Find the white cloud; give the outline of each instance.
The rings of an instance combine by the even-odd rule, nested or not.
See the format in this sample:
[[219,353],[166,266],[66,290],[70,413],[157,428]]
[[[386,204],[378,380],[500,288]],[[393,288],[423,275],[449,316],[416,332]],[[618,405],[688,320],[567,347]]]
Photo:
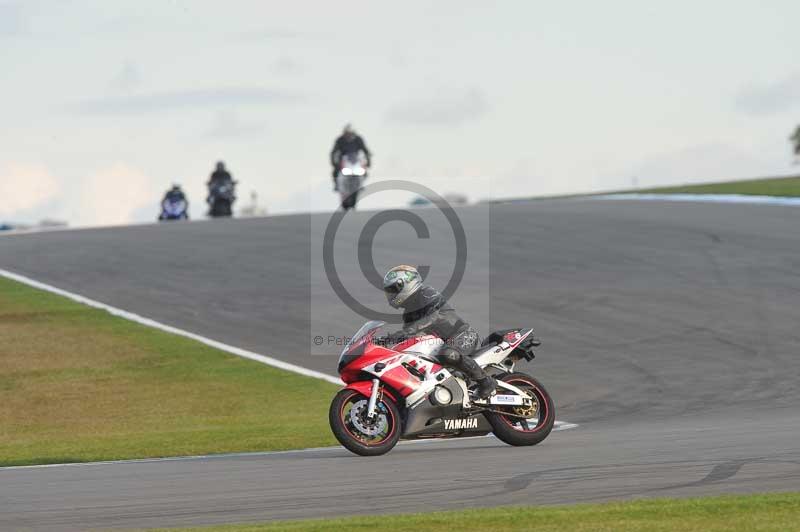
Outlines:
[[116,75],[112,79],[110,85],[112,88],[124,91],[130,91],[135,89],[141,85],[142,80],[142,76],[138,67],[134,62],[129,60],[124,63]]
[[222,138],[236,138],[247,137],[262,134],[266,128],[265,124],[261,122],[245,120],[241,118],[239,114],[231,110],[225,110],[217,112],[213,123],[207,135],[211,137]]
[[223,87],[207,89],[192,89],[133,95],[122,97],[98,98],[84,101],[74,106],[75,110],[83,114],[138,114],[148,112],[162,112],[181,109],[203,108],[236,105],[246,105],[253,106],[300,102],[304,97],[299,92],[257,87]]
[[[775,163],[768,157],[763,157],[748,149],[721,143],[711,143],[684,148],[680,150],[654,155],[631,167],[624,175],[625,179],[636,179],[639,186],[648,186],[697,182],[707,182],[732,179],[766,177],[788,172],[786,167]],[[628,182],[622,184],[628,187]]]
[[23,9],[22,3],[14,2],[9,3],[0,3],[0,37],[12,37],[24,33],[27,28],[27,21]]
[[459,125],[469,121],[477,119],[487,113],[490,107],[486,95],[478,89],[472,89],[466,90],[459,89],[455,90],[447,90],[433,91],[434,96],[421,98],[400,103],[391,108],[387,114],[387,119],[393,123],[412,125]]
[[42,206],[58,194],[60,187],[59,181],[49,173],[48,169],[42,164],[17,163],[13,162],[0,167],[0,216],[10,219],[22,211],[36,208]]
[[71,204],[73,214],[69,220],[71,225],[108,225],[128,223],[135,220],[136,216],[142,209],[152,205],[157,205],[162,187],[159,182],[137,169],[123,163],[118,163],[100,170],[84,178],[80,184],[80,193]]
[[770,84],[749,86],[740,93],[736,101],[736,105],[740,110],[752,114],[770,114],[784,112],[800,107],[800,71],[779,81]]

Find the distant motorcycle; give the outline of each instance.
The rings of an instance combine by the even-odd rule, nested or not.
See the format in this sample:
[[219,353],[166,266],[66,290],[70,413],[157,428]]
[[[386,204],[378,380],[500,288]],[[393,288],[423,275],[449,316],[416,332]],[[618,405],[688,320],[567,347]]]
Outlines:
[[341,157],[337,178],[337,186],[340,196],[340,203],[343,210],[354,209],[357,202],[358,195],[362,187],[363,181],[367,176],[367,166],[360,154],[347,154]]
[[158,219],[160,221],[189,220],[188,209],[188,201],[184,198],[174,198],[166,197],[161,204],[161,212]]
[[235,181],[216,181],[209,184],[209,195],[207,201],[209,205],[209,211],[208,213],[210,217],[228,217],[232,216],[232,206],[236,199],[235,192]]
[[362,326],[342,351],[338,365],[339,374],[346,385],[333,399],[329,412],[331,430],[339,442],[353,453],[364,456],[381,455],[391,450],[400,439],[444,438],[483,435],[493,432],[501,441],[514,446],[528,446],[538,444],[549,435],[555,423],[555,407],[552,399],[541,383],[531,376],[514,370],[517,361],[534,359],[533,348],[540,344],[529,327],[493,332],[471,356],[482,367],[493,372],[497,382],[497,391],[487,399],[476,397],[462,373],[444,368],[435,357],[445,342],[433,335],[417,336],[387,348],[374,339],[376,332],[385,322],[371,321]]

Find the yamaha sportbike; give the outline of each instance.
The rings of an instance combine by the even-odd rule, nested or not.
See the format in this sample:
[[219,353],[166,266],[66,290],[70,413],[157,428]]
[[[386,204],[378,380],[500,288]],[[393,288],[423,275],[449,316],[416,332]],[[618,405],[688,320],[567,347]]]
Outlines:
[[353,209],[355,207],[363,181],[367,176],[367,167],[365,162],[359,154],[347,154],[342,156],[337,175],[337,189],[340,195],[340,203],[343,210]]
[[484,435],[492,432],[505,443],[516,446],[536,445],[549,436],[555,421],[554,403],[542,384],[528,374],[513,371],[518,360],[532,360],[534,356],[532,349],[541,343],[533,337],[533,329],[513,329],[492,333],[472,355],[478,364],[497,379],[497,390],[487,399],[478,398],[462,373],[442,367],[435,356],[445,343],[434,335],[415,336],[390,347],[374,337],[385,322],[371,321],[362,326],[346,346],[339,357],[338,372],[347,386],[334,397],[329,412],[330,426],[337,440],[351,452],[365,456],[385,454],[401,439],[444,438]]

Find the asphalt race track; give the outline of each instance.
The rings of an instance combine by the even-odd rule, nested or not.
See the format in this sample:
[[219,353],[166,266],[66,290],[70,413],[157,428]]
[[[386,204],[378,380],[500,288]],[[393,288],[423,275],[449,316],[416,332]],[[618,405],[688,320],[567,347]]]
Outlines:
[[[364,460],[338,448],[272,454],[62,467],[0,469],[0,530],[165,526],[440,509],[505,504],[551,504],[642,497],[682,496],[800,489],[800,208],[778,206],[578,200],[531,202],[459,209],[461,219],[488,219],[487,257],[476,257],[469,267],[488,278],[490,326],[531,325],[545,342],[531,368],[555,396],[559,419],[581,424],[577,429],[557,432],[535,448],[508,448],[492,438],[402,444],[387,456]],[[308,295],[314,280],[311,264],[313,235],[326,215],[267,218],[0,236],[0,267],[214,339],[333,374],[336,357],[308,356],[309,335],[324,325],[352,331],[359,323],[333,303],[321,303]],[[408,248],[396,244],[403,227],[387,226],[376,241],[376,263],[408,262]],[[466,290],[453,299],[467,315],[486,297]],[[342,225],[341,240],[355,239],[359,223],[375,213],[359,213]],[[437,245],[421,241],[420,252],[436,260]],[[432,210],[415,211],[435,225]]]

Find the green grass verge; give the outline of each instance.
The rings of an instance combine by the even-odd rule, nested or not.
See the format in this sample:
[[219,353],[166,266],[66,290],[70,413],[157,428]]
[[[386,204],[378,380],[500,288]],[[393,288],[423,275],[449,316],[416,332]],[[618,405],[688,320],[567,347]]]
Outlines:
[[228,354],[194,341],[146,327],[48,293],[0,277],[0,466],[290,449],[335,444],[327,423],[327,407],[337,387],[329,383],[297,375]]
[[286,521],[254,525],[235,525],[197,528],[165,529],[160,530],[209,532],[340,531],[357,531],[388,530],[406,532],[427,532],[455,530],[561,532],[614,532],[647,531],[657,532],[778,531],[785,532],[800,531],[800,493],[747,496],[728,496],[686,499],[659,499],[614,503],[552,507],[506,507],[447,512],[345,518],[325,520]]
[[770,178],[740,181],[664,187],[632,191],[638,193],[656,193],[673,194],[678,193],[701,194],[734,194],[792,197],[800,197],[800,177],[785,177],[783,178]]
[[490,203],[505,203],[511,201],[519,201],[552,200],[581,198],[601,195],[622,194],[729,194],[755,195],[783,197],[800,197],[800,176],[788,177],[766,178],[748,180],[712,183],[692,184],[641,189],[634,189],[607,191],[590,193],[581,193],[524,198],[491,200]]

